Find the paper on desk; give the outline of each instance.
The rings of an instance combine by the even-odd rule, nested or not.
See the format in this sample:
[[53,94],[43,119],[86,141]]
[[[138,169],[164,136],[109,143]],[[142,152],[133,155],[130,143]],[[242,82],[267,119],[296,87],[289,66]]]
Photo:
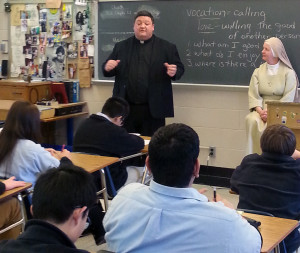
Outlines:
[[150,142],[150,140],[144,140],[144,145],[148,145]]

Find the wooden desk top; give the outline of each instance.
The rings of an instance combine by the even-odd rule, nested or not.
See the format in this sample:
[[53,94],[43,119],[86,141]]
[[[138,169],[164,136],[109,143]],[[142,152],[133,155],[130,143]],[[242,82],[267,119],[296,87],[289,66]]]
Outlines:
[[26,183],[26,185],[22,187],[19,187],[6,191],[1,195],[0,196],[0,202],[12,196],[14,196],[23,191],[24,191],[32,186],[32,184],[30,183]]
[[51,85],[52,82],[50,81],[37,81],[33,80],[29,83],[30,82],[19,79],[2,79],[4,80],[0,80],[0,85],[3,86],[17,86],[21,87],[26,86],[34,86],[47,85]]
[[242,215],[256,220],[261,222],[261,226],[259,228],[260,233],[261,233],[263,239],[263,243],[261,251],[263,253],[267,253],[274,249],[276,246],[298,226],[298,222],[299,221],[295,220],[273,217],[266,216],[247,213],[244,212]]
[[[143,149],[140,151],[143,153],[148,153],[148,146],[150,145],[145,145]],[[145,136],[139,136],[145,140],[151,140],[151,137]]]
[[79,117],[79,116],[88,115],[88,112],[80,112],[76,113],[68,114],[60,116],[56,116],[49,118],[41,119],[41,122],[49,122],[56,121],[64,119]]
[[84,168],[87,172],[92,173],[99,170],[103,168],[119,161],[119,158],[117,157],[108,157],[104,156],[92,155],[77,153],[73,153],[72,151],[71,156],[71,161],[77,166]]

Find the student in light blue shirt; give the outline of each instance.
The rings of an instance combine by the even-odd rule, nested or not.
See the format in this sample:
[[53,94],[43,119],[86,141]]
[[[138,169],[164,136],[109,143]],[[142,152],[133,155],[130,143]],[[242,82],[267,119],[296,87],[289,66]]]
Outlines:
[[111,205],[106,214],[103,222],[106,232],[105,236],[109,250],[116,252],[179,252],[232,253],[239,252],[244,253],[251,253],[260,252],[261,246],[261,238],[259,232],[253,227],[234,210],[224,206],[224,202],[209,202],[207,197],[191,187],[195,178],[199,176],[200,163],[198,159],[199,151],[199,139],[197,133],[191,128],[183,124],[172,124],[161,128],[154,134],[149,145],[149,155],[146,160],[146,164],[153,175],[150,187],[137,183],[130,184],[124,187],[112,201]]
[[40,131],[40,114],[38,109],[35,105],[25,101],[16,101],[11,107],[8,113],[3,130],[0,133],[0,178],[8,178],[12,176],[15,176],[17,180],[21,180],[35,184],[38,174],[53,167],[58,167],[60,163],[60,159],[65,156],[69,156],[70,152],[66,149],[59,153],[51,149],[46,150],[38,143],[41,134]]

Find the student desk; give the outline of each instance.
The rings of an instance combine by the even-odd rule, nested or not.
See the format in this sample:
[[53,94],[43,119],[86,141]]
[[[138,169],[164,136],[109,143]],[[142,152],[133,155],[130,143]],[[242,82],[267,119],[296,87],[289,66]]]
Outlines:
[[108,157],[96,155],[92,155],[79,153],[73,153],[72,151],[71,156],[71,161],[72,161],[74,165],[81,167],[87,171],[87,172],[92,173],[96,171],[100,172],[102,186],[103,188],[101,191],[97,192],[97,196],[98,194],[103,193],[104,202],[106,211],[108,208],[108,197],[104,170],[101,170],[104,168],[110,165],[119,161],[119,157]]
[[252,214],[244,212],[242,215],[256,220],[261,222],[261,227],[260,225],[259,230],[261,234],[263,239],[263,243],[261,251],[263,253],[268,253],[270,252],[282,241],[298,226],[299,222],[296,220],[287,219],[267,216],[262,215]]
[[10,197],[14,196],[26,190],[32,186],[32,184],[30,183],[26,183],[26,185],[21,187],[19,187],[6,191],[2,194],[0,196],[0,202],[4,201],[5,200]]
[[[143,149],[142,148],[141,153],[145,154],[149,152],[148,151],[149,144],[148,144],[146,145],[145,145]],[[145,140],[151,140],[151,137],[145,136],[141,136],[141,138],[143,138]]]
[[26,183],[25,186],[19,187],[6,191],[1,195],[0,196],[0,203],[10,197],[12,197],[16,195],[18,195],[18,200],[20,201],[21,211],[21,219],[13,224],[1,230],[0,229],[0,234],[1,234],[21,224],[22,224],[22,231],[24,231],[25,223],[25,217],[23,205],[23,200],[21,194],[21,193],[31,187],[33,185],[30,183]]

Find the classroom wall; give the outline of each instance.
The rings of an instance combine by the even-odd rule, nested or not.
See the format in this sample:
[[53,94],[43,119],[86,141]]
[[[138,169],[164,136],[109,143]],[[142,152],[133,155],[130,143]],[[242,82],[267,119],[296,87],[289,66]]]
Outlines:
[[[202,147],[207,146],[216,146],[216,156],[209,161],[209,166],[214,166],[228,168],[234,168],[239,164],[245,153],[245,128],[244,119],[247,113],[247,105],[248,101],[247,94],[247,87],[240,88],[236,87],[232,88],[228,87],[202,86],[189,85],[182,86],[174,84],[173,89],[175,109],[175,117],[171,119],[167,119],[167,123],[178,122],[184,123],[193,127],[199,135]],[[112,84],[95,84],[90,88],[85,88],[80,90],[81,101],[88,101],[88,109],[91,114],[101,110],[103,104],[107,98],[111,96],[112,92]],[[9,38],[8,27],[9,29],[9,14],[4,12],[4,4],[7,0],[0,0],[0,42]],[[207,161],[208,149],[201,148],[200,153],[201,164],[206,164]],[[4,59],[8,59],[8,55],[0,53],[0,61]],[[76,119],[74,123],[78,125],[80,120]],[[61,129],[60,133],[65,133],[65,129]]]

